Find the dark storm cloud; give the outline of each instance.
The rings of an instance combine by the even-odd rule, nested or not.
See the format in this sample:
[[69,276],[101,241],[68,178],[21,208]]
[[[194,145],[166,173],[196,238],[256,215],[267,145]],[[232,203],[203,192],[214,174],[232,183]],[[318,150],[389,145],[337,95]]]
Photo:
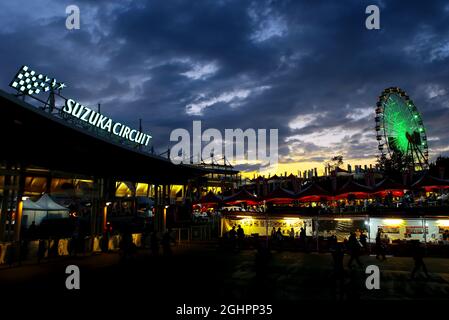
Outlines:
[[[438,153],[449,153],[449,137],[447,133],[449,80],[449,42],[448,7],[444,1],[401,3],[393,1],[378,1],[381,11],[381,31],[368,31],[365,27],[365,6],[375,3],[355,0],[342,2],[314,1],[127,1],[120,2],[62,1],[48,1],[40,7],[13,3],[5,4],[0,17],[1,68],[0,81],[4,90],[20,64],[28,64],[68,83],[65,93],[91,105],[101,102],[103,112],[137,127],[139,117],[154,139],[154,144],[160,150],[167,148],[170,131],[176,128],[191,128],[193,120],[203,120],[203,128],[278,128],[281,161],[320,161],[340,152],[347,158],[369,158],[376,154],[373,112],[377,97],[385,87],[396,86],[404,88],[414,100],[422,114],[429,138],[429,145]],[[81,30],[65,30],[65,7],[70,4],[79,5],[81,12]]]

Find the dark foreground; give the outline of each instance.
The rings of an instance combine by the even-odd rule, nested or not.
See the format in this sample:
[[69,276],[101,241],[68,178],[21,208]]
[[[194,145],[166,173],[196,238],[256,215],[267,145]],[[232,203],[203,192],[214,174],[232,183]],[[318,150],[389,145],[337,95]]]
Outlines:
[[[381,273],[380,290],[368,290],[365,286],[365,268],[346,268],[349,257],[345,257],[346,275],[340,285],[332,280],[332,258],[330,254],[310,254],[286,252],[273,252],[271,259],[265,262],[256,259],[256,252],[252,250],[237,252],[219,251],[214,244],[194,244],[175,248],[172,257],[153,257],[146,251],[139,251],[137,255],[124,263],[116,252],[86,257],[61,259],[9,268],[3,266],[0,270],[0,282],[3,302],[19,298],[49,305],[57,299],[70,300],[80,298],[86,301],[107,301],[107,308],[128,308],[131,303],[146,303],[146,307],[154,309],[165,305],[172,310],[178,305],[189,304],[193,305],[250,303],[265,304],[286,304],[293,305],[307,301],[340,301],[423,300],[432,301],[449,299],[449,259],[437,258],[429,258],[425,259],[430,276],[428,280],[421,274],[414,280],[410,280],[410,272],[413,268],[413,259],[391,257],[384,262],[380,262],[371,256],[364,256],[360,258],[364,266],[372,264],[379,266]],[[81,273],[81,290],[67,290],[65,286],[65,267],[71,264],[78,265]]]

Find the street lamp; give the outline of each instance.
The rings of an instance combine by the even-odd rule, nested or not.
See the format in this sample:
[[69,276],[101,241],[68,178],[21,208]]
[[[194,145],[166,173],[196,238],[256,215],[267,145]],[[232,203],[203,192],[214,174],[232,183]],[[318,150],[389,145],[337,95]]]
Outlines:
[[27,94],[30,95],[34,94],[38,94],[42,91],[47,92],[55,89],[60,90],[66,87],[65,83],[57,82],[55,78],[50,78],[46,75],[40,74],[26,66],[22,66],[12,81],[11,80],[10,86],[23,94]]
[[107,213],[108,207],[113,203],[109,202],[106,202],[103,210],[103,232],[105,232],[107,227]]

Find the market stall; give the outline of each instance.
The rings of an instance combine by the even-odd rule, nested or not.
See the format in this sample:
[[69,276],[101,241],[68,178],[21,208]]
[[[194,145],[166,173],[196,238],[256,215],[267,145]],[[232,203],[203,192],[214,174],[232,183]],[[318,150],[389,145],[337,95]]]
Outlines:
[[252,235],[267,236],[267,223],[268,225],[268,234],[271,235],[272,229],[278,230],[280,228],[283,235],[288,236],[292,227],[294,229],[295,235],[299,235],[300,230],[302,227],[306,227],[306,236],[312,236],[312,218],[286,217],[279,217],[271,216],[267,218],[265,215],[240,215],[236,216],[222,217],[222,230],[223,234],[231,230],[234,225],[237,228],[239,224],[243,229],[246,235]]
[[46,214],[46,218],[48,219],[63,218],[68,218],[69,216],[69,209],[56,203],[48,194],[43,194],[40,199],[36,201],[36,203]]
[[34,222],[38,226],[47,215],[47,211],[39,205],[31,200],[26,198],[23,202],[22,227],[23,226],[27,228]]

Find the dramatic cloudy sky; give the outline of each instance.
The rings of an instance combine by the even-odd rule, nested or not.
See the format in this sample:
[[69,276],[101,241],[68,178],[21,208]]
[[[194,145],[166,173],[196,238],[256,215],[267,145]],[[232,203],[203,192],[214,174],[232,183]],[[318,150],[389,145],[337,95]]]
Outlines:
[[[102,112],[116,119],[137,127],[139,118],[143,119],[144,129],[154,136],[153,144],[160,152],[168,146],[170,132],[176,128],[192,128],[192,120],[203,120],[203,128],[279,128],[280,171],[288,170],[294,172],[322,164],[335,154],[343,154],[346,162],[359,163],[372,162],[377,151],[374,128],[374,106],[378,96],[385,87],[399,86],[408,92],[422,113],[427,130],[432,157],[449,153],[448,125],[449,121],[449,6],[446,1],[401,2],[397,1],[246,1],[242,0],[166,1],[64,1],[60,0],[20,1],[5,0],[0,3],[0,88],[9,90],[8,83],[20,65],[25,64],[68,83],[65,93],[88,105],[102,104]],[[381,30],[370,31],[365,28],[365,7],[371,4],[379,5],[381,12]],[[65,29],[66,5],[76,4],[81,10],[81,30]]]

